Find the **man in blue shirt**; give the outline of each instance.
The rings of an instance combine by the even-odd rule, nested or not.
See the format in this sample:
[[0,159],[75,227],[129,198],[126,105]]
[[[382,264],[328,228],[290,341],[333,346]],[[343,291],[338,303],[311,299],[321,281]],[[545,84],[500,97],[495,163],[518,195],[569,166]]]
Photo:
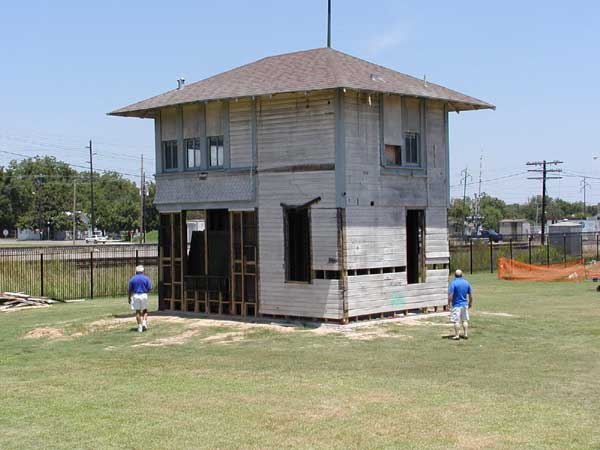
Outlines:
[[471,284],[462,277],[462,270],[456,270],[454,279],[449,286],[448,293],[448,298],[449,306],[451,306],[451,314],[450,319],[454,324],[454,333],[453,340],[459,340],[460,338],[459,334],[461,322],[464,330],[464,339],[468,339],[468,326],[469,316],[468,309],[470,309],[473,301]]
[[129,303],[136,312],[136,318],[138,326],[138,332],[146,331],[148,328],[147,318],[148,314],[148,294],[153,288],[151,281],[148,277],[144,275],[144,267],[140,265],[136,267],[136,274],[129,280],[128,287],[128,291]]

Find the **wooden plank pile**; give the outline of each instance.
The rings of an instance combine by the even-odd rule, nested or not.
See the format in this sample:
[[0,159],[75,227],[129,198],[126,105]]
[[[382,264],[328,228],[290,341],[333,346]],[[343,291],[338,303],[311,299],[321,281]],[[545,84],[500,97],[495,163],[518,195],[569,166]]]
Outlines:
[[58,303],[59,301],[51,299],[47,297],[37,296],[31,296],[21,292],[17,293],[7,292],[0,292],[0,311],[5,311],[25,307],[33,308],[40,307],[47,307],[54,303]]

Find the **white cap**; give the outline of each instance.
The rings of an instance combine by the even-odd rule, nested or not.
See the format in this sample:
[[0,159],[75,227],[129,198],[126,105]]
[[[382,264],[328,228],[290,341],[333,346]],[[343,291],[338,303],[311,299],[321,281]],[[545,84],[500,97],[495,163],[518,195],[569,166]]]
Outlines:
[[462,277],[463,274],[461,270],[459,269],[458,268],[455,272],[455,276],[458,277]]
[[136,269],[136,273],[143,273],[144,271],[144,266],[142,265],[138,265],[137,267],[136,265],[135,271]]

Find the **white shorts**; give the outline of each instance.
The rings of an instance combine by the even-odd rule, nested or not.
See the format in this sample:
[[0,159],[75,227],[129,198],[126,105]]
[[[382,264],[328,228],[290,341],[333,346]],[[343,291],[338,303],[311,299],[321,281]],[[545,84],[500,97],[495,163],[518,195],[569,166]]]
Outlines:
[[455,323],[460,322],[469,321],[469,315],[468,308],[469,307],[466,306],[462,307],[452,307],[451,311],[450,320],[451,322]]
[[131,306],[132,310],[144,310],[148,308],[148,298],[147,294],[133,294],[131,298]]

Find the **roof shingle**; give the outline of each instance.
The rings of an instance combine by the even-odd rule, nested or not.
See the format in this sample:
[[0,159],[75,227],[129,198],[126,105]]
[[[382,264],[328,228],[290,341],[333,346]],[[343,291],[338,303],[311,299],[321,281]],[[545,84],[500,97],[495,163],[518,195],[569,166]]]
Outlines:
[[147,116],[148,112],[164,107],[202,101],[217,100],[283,93],[339,88],[406,95],[443,100],[451,103],[456,110],[480,109],[495,109],[494,105],[435,84],[377,65],[330,48],[320,48],[264,58],[257,61],[208,78],[113,111],[109,115],[142,117]]

